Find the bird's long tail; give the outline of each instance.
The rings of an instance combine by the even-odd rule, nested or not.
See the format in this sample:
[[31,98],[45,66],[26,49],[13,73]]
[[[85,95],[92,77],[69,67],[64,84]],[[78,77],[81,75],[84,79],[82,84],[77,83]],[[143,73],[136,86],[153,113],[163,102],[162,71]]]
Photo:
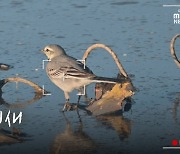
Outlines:
[[118,79],[113,78],[99,77],[94,77],[93,80],[93,82],[102,83],[115,83],[113,84],[120,83],[124,82]]

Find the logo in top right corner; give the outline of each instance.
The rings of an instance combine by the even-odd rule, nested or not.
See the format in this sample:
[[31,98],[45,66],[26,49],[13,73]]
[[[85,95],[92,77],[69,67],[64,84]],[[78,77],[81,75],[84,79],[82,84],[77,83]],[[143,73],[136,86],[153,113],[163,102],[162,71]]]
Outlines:
[[178,12],[173,14],[174,24],[180,24],[180,9],[178,9]]

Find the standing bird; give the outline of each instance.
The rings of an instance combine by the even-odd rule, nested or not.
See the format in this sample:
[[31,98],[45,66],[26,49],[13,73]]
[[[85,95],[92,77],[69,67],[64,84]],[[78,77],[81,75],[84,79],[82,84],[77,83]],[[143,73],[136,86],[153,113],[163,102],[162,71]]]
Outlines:
[[[53,83],[57,86],[64,91],[66,101],[62,111],[66,111],[70,109],[69,98],[69,93],[75,89],[80,90],[82,87],[94,82],[114,83],[119,82],[111,78],[98,77],[86,66],[82,63],[76,59],[72,57],[67,55],[65,51],[61,46],[53,44],[49,45],[48,45],[43,49],[41,50],[48,58],[49,61],[46,67],[46,71],[48,76]],[[79,104],[80,99],[80,95],[79,94],[78,103]]]

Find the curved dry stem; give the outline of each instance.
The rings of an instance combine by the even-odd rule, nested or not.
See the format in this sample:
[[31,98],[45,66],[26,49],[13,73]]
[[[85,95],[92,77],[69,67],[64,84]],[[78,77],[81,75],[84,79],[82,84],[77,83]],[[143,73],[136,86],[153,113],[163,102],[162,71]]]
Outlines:
[[128,76],[125,70],[117,57],[117,56],[113,50],[107,46],[103,44],[94,44],[89,47],[88,48],[85,52],[83,56],[82,60],[86,60],[91,51],[96,48],[102,48],[106,50],[106,51],[110,53],[117,65],[121,74],[125,77],[128,78]]
[[174,49],[175,42],[178,37],[180,37],[180,34],[178,34],[174,36],[171,41],[170,46],[170,51],[173,58],[177,66],[180,67],[180,62],[177,57],[175,51],[175,47]]
[[26,84],[34,88],[35,92],[39,94],[47,93],[45,92],[47,91],[43,91],[45,90],[33,82],[26,79],[25,79],[18,77],[9,77],[11,78],[7,78],[3,80],[1,80],[1,89],[6,83],[11,82],[21,82]]
[[[0,104],[2,104],[7,107],[10,108],[22,108],[29,104],[31,104],[35,102],[44,96],[42,95],[49,92],[46,91],[35,83],[26,79],[25,79],[18,77],[11,77],[9,78],[5,78],[7,79],[0,80]],[[2,97],[2,87],[7,83],[9,82],[21,82],[30,86],[34,88],[35,92],[35,95],[33,99],[26,101],[22,103],[14,104],[6,102]]]

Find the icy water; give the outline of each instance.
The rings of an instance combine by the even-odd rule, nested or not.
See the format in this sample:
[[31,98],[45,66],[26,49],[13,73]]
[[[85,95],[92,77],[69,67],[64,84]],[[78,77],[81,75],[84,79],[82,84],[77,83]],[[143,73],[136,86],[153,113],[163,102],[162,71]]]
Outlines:
[[[131,154],[149,153],[159,154],[180,153],[180,150],[163,150],[163,147],[170,146],[173,139],[180,140],[180,92],[179,88],[180,84],[180,71],[175,64],[170,56],[169,47],[170,40],[175,34],[180,32],[180,25],[174,23],[173,18],[173,14],[178,12],[179,7],[163,7],[162,4],[180,4],[179,0],[164,1],[152,0],[154,1],[140,0],[105,0],[93,1],[81,0],[77,1],[63,0],[46,0],[42,1],[28,0],[0,0],[0,63],[6,63],[15,67],[7,71],[1,71],[0,74],[1,79],[8,77],[17,76],[26,78],[40,85],[44,85],[46,90],[50,91],[52,95],[44,97],[36,102],[26,102],[34,97],[33,89],[23,84],[8,83],[3,89],[3,99],[11,105],[9,106],[1,105],[0,108],[3,114],[3,120],[0,125],[0,128],[6,129],[11,131],[13,127],[19,128],[23,132],[27,134],[24,142],[8,145],[0,145],[0,154],[11,154],[13,153],[22,154],[70,153],[108,153]],[[138,90],[133,97],[135,102],[130,111],[117,116],[97,117],[87,115],[85,111],[79,111],[80,118],[76,111],[63,114],[58,110],[62,109],[64,102],[64,96],[63,92],[51,83],[42,67],[42,60],[47,59],[40,51],[44,46],[51,43],[61,45],[72,56],[81,59],[85,50],[94,43],[103,43],[111,47],[117,54],[127,73],[133,76],[132,80],[134,85]],[[95,74],[108,77],[115,77],[118,72],[117,67],[110,56],[100,48],[90,55],[87,64]],[[4,120],[9,110],[16,113],[23,112],[22,124],[11,124],[11,129]],[[177,39],[176,44],[177,55],[180,57],[180,39]],[[71,102],[77,102],[76,91],[71,94]],[[89,94],[92,98],[95,91],[89,90]]]

